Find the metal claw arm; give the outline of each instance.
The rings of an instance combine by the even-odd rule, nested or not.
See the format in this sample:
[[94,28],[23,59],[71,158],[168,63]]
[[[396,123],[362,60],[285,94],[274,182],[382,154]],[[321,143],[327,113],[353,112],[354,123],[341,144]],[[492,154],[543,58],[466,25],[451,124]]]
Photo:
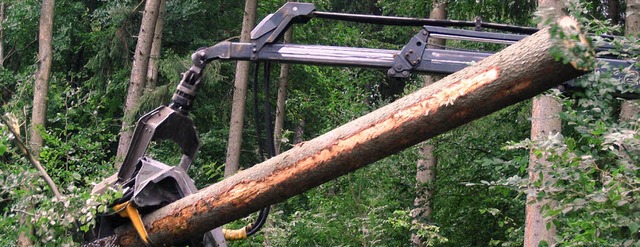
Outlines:
[[[475,26],[476,22],[447,21],[399,17],[387,17],[368,15],[360,15],[313,11],[313,4],[307,3],[287,3],[275,13],[268,16],[252,31],[252,42],[222,42],[210,47],[199,50],[193,56],[194,64],[201,67],[215,59],[230,60],[275,61],[275,62],[341,66],[367,67],[386,70],[389,77],[407,78],[413,72],[437,74],[449,74],[460,70],[472,63],[482,60],[493,53],[486,52],[434,49],[427,48],[427,44],[430,38],[502,44],[512,44],[524,38],[531,32],[537,29],[487,23],[480,23],[482,27],[492,28],[521,33],[518,34],[497,33],[447,28],[442,26]],[[400,50],[377,49],[333,46],[289,44],[280,44],[276,42],[292,24],[305,22],[314,17],[351,21],[365,22],[389,25],[414,25],[431,24],[425,26]],[[606,59],[614,67],[623,67],[632,64],[622,60]],[[606,46],[598,49],[607,49]]]

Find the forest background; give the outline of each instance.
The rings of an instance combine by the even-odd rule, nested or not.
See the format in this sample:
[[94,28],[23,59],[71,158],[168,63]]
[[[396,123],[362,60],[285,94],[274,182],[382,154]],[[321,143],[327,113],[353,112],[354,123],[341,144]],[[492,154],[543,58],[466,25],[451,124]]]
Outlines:
[[[233,242],[233,246],[405,246],[413,243],[434,246],[523,246],[526,198],[534,190],[536,196],[556,201],[544,208],[545,218],[552,219],[556,229],[554,241],[557,245],[631,246],[640,244],[640,171],[638,167],[640,144],[636,119],[620,121],[621,95],[630,92],[638,76],[622,79],[612,76],[615,70],[605,73],[592,74],[576,82],[579,89],[566,94],[554,89],[547,94],[562,102],[562,132],[543,142],[530,141],[531,101],[523,102],[430,140],[437,160],[436,179],[416,187],[416,162],[422,157],[417,147],[409,149],[274,206],[269,223],[261,233],[245,241]],[[46,124],[37,131],[45,139],[36,157],[61,191],[62,199],[56,198],[15,142],[29,140],[35,75],[38,68],[38,37],[41,2],[33,0],[3,0],[0,36],[0,84],[3,121],[0,127],[0,198],[2,246],[15,245],[24,232],[33,244],[56,245],[79,242],[73,222],[79,222],[85,231],[105,198],[90,197],[89,192],[94,184],[115,172],[118,137],[123,120],[135,119],[162,103],[167,103],[183,72],[188,68],[191,54],[197,49],[240,35],[244,1],[167,0],[160,56],[157,60],[159,75],[155,85],[147,86],[135,110],[127,117],[123,111],[144,1],[79,1],[57,0],[54,5],[51,76],[46,94]],[[382,106],[423,85],[423,77],[416,75],[404,83],[387,81],[385,72],[355,67],[338,68],[292,65],[289,77],[284,134],[279,140],[284,151],[300,140],[310,139]],[[202,145],[190,174],[199,188],[223,179],[231,110],[235,62],[214,62],[208,68],[192,113]],[[419,29],[412,27],[394,27],[319,20],[313,20],[307,24],[294,27],[293,43],[400,49]],[[478,16],[484,21],[525,26],[536,26],[536,1],[488,0],[459,0],[447,2],[448,19],[473,20]],[[637,15],[627,2],[614,0],[567,1],[567,11],[592,33],[623,35],[628,12]],[[318,10],[338,12],[416,17],[428,17],[433,8],[432,1],[398,0],[313,1]],[[256,125],[263,124],[251,117],[256,106],[248,103],[239,164],[245,168],[263,161]],[[529,181],[528,171],[529,155],[544,155],[553,163],[546,175],[556,179]],[[616,43],[614,52],[638,65],[639,36],[628,35]],[[429,202],[432,211],[427,219],[413,220],[414,200],[422,186],[432,191]],[[174,146],[159,144],[150,148],[150,155],[169,164],[178,164],[180,154]],[[284,1],[258,1],[257,21],[278,9]],[[450,42],[449,47],[498,51],[502,46],[465,42]],[[275,105],[276,97],[259,90],[257,94],[249,93],[246,102],[269,100]],[[232,224],[230,228],[242,226],[251,221],[251,217]],[[421,237],[419,243],[412,240],[412,233]],[[277,83],[271,83],[271,92],[277,91]],[[8,131],[14,125],[19,133]]]

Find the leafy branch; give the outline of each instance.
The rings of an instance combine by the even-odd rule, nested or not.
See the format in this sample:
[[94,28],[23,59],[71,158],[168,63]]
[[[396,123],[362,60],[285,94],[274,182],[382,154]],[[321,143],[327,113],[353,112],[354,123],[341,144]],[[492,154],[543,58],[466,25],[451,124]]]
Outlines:
[[24,142],[20,138],[20,136],[18,131],[12,123],[14,123],[4,116],[0,116],[0,121],[6,125],[8,130],[15,136],[14,140],[22,153],[29,161],[38,171],[40,175],[45,181],[52,191],[58,200],[62,201],[62,195],[59,191],[58,188],[39,161],[30,151],[26,146]]

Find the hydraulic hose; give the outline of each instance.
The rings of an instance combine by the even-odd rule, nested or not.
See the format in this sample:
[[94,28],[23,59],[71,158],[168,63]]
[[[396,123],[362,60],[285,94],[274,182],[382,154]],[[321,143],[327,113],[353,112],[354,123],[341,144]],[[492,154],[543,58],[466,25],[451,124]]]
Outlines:
[[[257,85],[259,69],[259,63],[256,63],[254,70],[252,87],[253,91],[254,114],[256,130],[256,134],[259,145],[259,154],[266,154],[267,159],[275,156],[275,149],[272,123],[271,108],[269,100],[270,90],[270,63],[266,62],[264,66],[264,92],[265,96],[264,105],[265,138],[264,145],[261,145],[262,141],[261,138],[262,134],[259,125],[258,94],[258,87]],[[226,240],[241,240],[253,235],[259,231],[266,222],[268,215],[270,211],[270,207],[266,207],[261,209],[254,223],[235,230],[223,229],[223,233]]]
[[[270,78],[271,64],[267,62],[264,66],[264,91],[265,97],[264,101],[264,105],[265,137],[266,135],[265,142],[267,157],[268,158],[275,156],[275,149],[272,123],[271,110],[269,99],[270,91]],[[255,222],[248,232],[246,236],[250,236],[254,234],[259,231],[266,222],[270,209],[270,207],[264,207],[260,212]],[[258,124],[258,118],[256,114],[256,129],[259,129]],[[257,89],[257,86],[254,86],[254,89]],[[257,103],[254,107],[257,109]],[[257,65],[256,67],[256,75],[257,73]],[[255,98],[253,102],[257,102]],[[254,85],[257,84],[254,80]],[[257,76],[253,77],[257,79]],[[255,93],[258,90],[254,90]]]

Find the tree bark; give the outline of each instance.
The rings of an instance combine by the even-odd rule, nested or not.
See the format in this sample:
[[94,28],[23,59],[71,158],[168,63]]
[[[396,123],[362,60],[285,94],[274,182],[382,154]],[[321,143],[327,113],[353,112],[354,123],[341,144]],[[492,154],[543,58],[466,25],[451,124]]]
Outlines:
[[[277,203],[416,144],[517,102],[527,99],[556,85],[585,73],[567,64],[562,64],[549,55],[549,50],[554,44],[549,37],[547,28],[496,54],[377,110],[316,138],[299,144],[279,155],[155,211],[143,217],[147,231],[152,242],[168,245],[201,235],[208,230],[245,216],[266,206]],[[123,246],[143,246],[136,233],[129,225],[116,229],[116,243]],[[569,25],[575,28],[576,22],[566,18],[561,21],[564,27]]]
[[[53,21],[55,4],[55,0],[43,0],[40,11],[39,28],[39,33],[38,68],[35,75],[34,90],[32,110],[29,141],[29,146],[33,157],[39,157],[41,149],[44,143],[42,135],[40,134],[41,128],[44,128],[46,120],[46,112],[47,104],[48,86],[50,78],[52,59],[52,41]],[[31,233],[33,229],[30,222],[26,222],[25,217],[20,220],[21,224],[27,225],[27,231],[19,233],[18,240],[18,246],[32,246],[33,242],[30,238],[33,234]],[[27,206],[28,210],[33,210],[33,204]],[[24,188],[29,190],[32,188]]]
[[[625,26],[625,31],[627,36],[638,36],[640,33],[640,0],[627,0]],[[622,102],[621,108],[620,119],[623,121],[634,121],[640,112],[640,100],[626,100]]]
[[[286,112],[286,104],[288,84],[289,77],[289,73],[291,65],[285,63],[281,64],[278,90],[276,108],[276,115],[274,127],[274,146],[277,155],[281,152],[282,136],[283,129]],[[285,32],[284,39],[284,43],[290,43],[292,39],[292,28],[291,28]]]
[[303,142],[304,138],[304,128],[306,124],[304,120],[305,119],[299,119],[298,125],[297,125],[294,133],[293,144],[298,144]]
[[[433,185],[435,181],[435,171],[437,164],[437,160],[434,154],[435,146],[426,140],[418,146],[418,154],[419,158],[416,163],[416,195],[413,206],[412,215],[413,221],[427,223],[431,220],[432,208]],[[435,19],[447,19],[447,0],[433,0],[432,9],[428,18]],[[441,49],[446,45],[446,40],[442,39],[429,39],[429,47],[435,49]],[[424,86],[428,86],[441,79],[441,76],[436,76],[426,75],[424,78]],[[412,244],[420,247],[425,246],[422,239],[416,234],[412,232],[411,237]]]
[[[431,221],[432,207],[432,200],[434,191],[433,186],[436,176],[435,169],[437,165],[437,157],[434,155],[435,145],[430,144],[427,140],[419,145],[418,150],[418,156],[420,157],[416,164],[417,168],[416,175],[416,196],[414,202],[414,208],[411,213],[412,215],[413,221],[428,223]],[[411,237],[412,244],[415,246],[424,247],[424,239],[421,238],[416,234],[412,232]]]
[[[540,242],[544,241],[550,246],[554,245],[555,227],[551,221],[544,219],[543,207],[554,202],[546,199],[537,200],[537,193],[528,193],[526,209],[524,246],[539,246]],[[561,129],[561,122],[559,115],[562,109],[561,103],[551,95],[541,95],[533,99],[532,120],[531,137],[533,141],[541,141],[547,139],[552,135],[559,133]],[[539,180],[542,173],[544,177],[542,181],[543,186],[552,182],[547,175],[552,164],[548,159],[547,155],[538,158],[531,150],[528,171],[530,183],[532,183]]]
[[626,0],[626,10],[625,29],[626,35],[632,35],[637,36],[640,32],[640,0]]
[[[537,193],[528,193],[526,198],[524,238],[524,247],[539,246],[540,242],[545,242],[550,246],[554,245],[555,227],[550,220],[544,220],[543,206],[553,202],[549,200],[537,200]],[[559,117],[562,107],[560,102],[550,95],[542,95],[533,99],[532,106],[532,118],[531,139],[534,141],[542,141],[561,131],[561,122]],[[550,182],[547,175],[553,164],[547,160],[548,156],[538,157],[533,154],[533,149],[529,157],[528,171],[530,184],[540,179],[540,174],[543,174],[543,184]],[[548,20],[554,21],[563,16],[563,3],[558,0],[538,0],[539,9],[543,10],[544,15],[539,26],[541,29],[546,24]]]
[[147,0],[143,14],[134,56],[132,70],[127,95],[125,101],[123,119],[117,151],[117,157],[116,168],[120,169],[121,162],[124,158],[128,150],[133,132],[131,119],[133,118],[132,113],[137,106],[139,98],[142,96],[146,81],[146,77],[149,63],[149,58],[152,45],[158,12],[160,4],[160,0]]
[[[239,162],[241,151],[243,127],[244,123],[244,116],[246,101],[246,96],[249,70],[250,61],[238,61],[236,67],[233,98],[227,150],[226,156],[224,177],[228,177],[237,172],[239,166]],[[243,21],[240,42],[250,42],[250,33],[255,24],[257,5],[257,0],[247,0],[245,4]]]
[[45,126],[46,116],[47,99],[48,87],[50,76],[52,60],[52,36],[54,9],[54,0],[43,0],[40,13],[39,34],[38,68],[35,75],[34,93],[29,142],[30,149],[35,157],[39,156],[43,141],[42,137],[39,132]]
[[154,33],[151,50],[150,51],[149,61],[147,73],[147,77],[145,87],[149,91],[154,90],[157,84],[158,76],[158,61],[160,57],[163,31],[164,22],[164,18],[166,10],[166,0],[160,0],[160,6],[159,6],[157,19],[155,24]]
[[3,29],[4,23],[5,17],[4,19],[5,7],[5,3],[4,1],[0,1],[0,69],[3,68],[4,64],[4,36]]
[[618,0],[608,0],[608,4],[607,2],[608,7],[607,18],[611,20],[611,24],[614,25],[615,25],[619,24],[620,20],[619,19],[619,11]]

